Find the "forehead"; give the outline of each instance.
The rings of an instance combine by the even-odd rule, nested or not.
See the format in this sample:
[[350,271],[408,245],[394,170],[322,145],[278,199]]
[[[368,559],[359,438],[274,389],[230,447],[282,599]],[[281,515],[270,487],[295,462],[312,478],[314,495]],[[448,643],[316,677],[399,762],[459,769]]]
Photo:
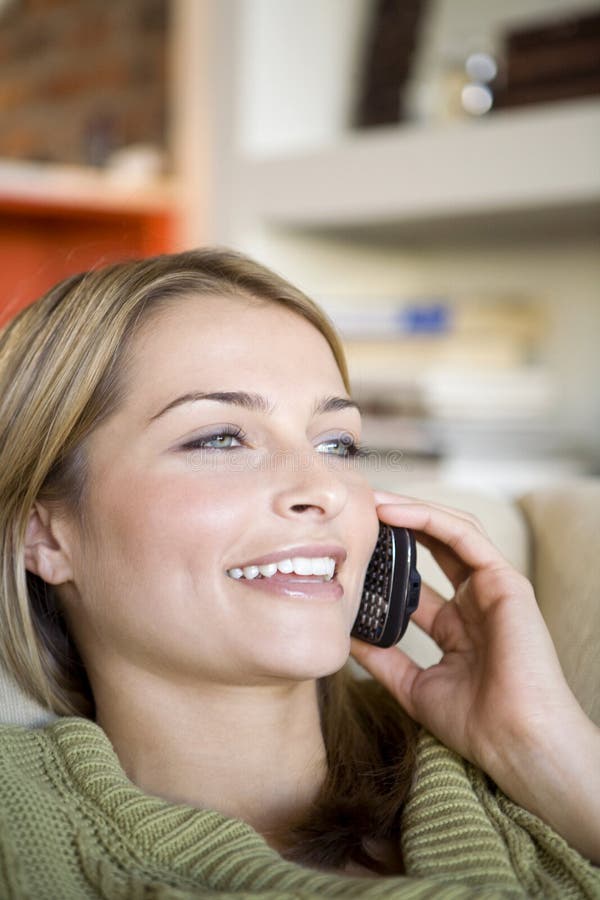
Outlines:
[[282,385],[289,381],[326,381],[344,386],[332,351],[323,334],[306,318],[281,304],[235,296],[201,296],[191,295],[171,301],[144,320],[130,344],[128,356],[128,379],[133,387],[160,381],[167,387],[169,383],[178,386],[191,377],[202,378],[203,382],[189,387],[209,387],[205,380],[218,382],[221,387],[227,382],[236,382],[237,387],[245,386],[242,381],[259,383],[262,378],[276,378]]

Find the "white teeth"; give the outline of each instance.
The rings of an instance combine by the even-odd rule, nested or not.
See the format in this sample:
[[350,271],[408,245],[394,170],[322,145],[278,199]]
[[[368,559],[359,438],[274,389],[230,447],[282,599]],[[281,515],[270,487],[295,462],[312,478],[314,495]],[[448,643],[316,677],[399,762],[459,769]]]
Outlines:
[[335,569],[335,561],[331,558],[327,558],[324,560],[326,564],[325,569],[323,573],[325,581],[330,581],[333,577]]
[[329,563],[327,558],[316,558],[312,560],[312,575],[326,575],[329,571]]
[[294,572],[301,575],[312,575],[313,571],[312,566],[313,566],[313,562],[310,558],[296,557],[292,559],[292,563]]
[[336,563],[332,557],[295,557],[280,560],[276,562],[264,564],[260,566],[252,565],[241,568],[235,567],[227,570],[227,574],[236,579],[244,578],[253,579],[259,576],[270,578],[278,571],[284,574],[289,574],[293,572],[300,575],[313,575],[322,576],[325,581],[330,581],[333,577]]

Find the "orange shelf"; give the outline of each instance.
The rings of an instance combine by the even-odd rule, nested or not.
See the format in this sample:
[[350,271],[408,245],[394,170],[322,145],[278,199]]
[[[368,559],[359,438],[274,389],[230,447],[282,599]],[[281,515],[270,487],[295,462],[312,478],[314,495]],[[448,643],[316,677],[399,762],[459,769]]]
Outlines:
[[95,171],[14,163],[0,163],[0,264],[2,271],[2,290],[0,296],[0,327],[4,325],[16,312],[33,301],[59,280],[77,272],[115,261],[174,250],[178,211],[176,188],[168,182],[152,187],[129,186]]

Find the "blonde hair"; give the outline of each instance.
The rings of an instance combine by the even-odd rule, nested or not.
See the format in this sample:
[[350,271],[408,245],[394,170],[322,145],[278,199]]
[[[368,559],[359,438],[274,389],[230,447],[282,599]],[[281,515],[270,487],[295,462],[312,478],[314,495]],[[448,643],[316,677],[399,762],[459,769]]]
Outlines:
[[[71,513],[86,531],[86,440],[98,425],[119,407],[126,388],[127,350],[138,327],[153,312],[183,295],[232,297],[281,304],[311,322],[328,341],[348,393],[350,386],[342,344],[331,321],[312,300],[277,274],[238,252],[218,247],[119,263],[68,278],[21,312],[0,332],[0,521],[1,561],[0,608],[0,655],[24,692],[57,714],[95,717],[95,705],[85,668],[70,634],[53,587],[25,569],[24,546],[29,515],[36,500]],[[370,701],[343,672],[320,681],[320,699],[324,733],[332,766],[322,797],[325,811],[298,825],[294,853],[319,862],[331,863],[350,858],[366,860],[356,826],[332,841],[315,843],[313,835],[332,832],[327,824],[341,796],[361,810],[362,822],[369,821],[369,838],[378,816],[384,832],[392,827],[407,786],[410,752],[399,765],[397,753],[412,745],[399,709],[392,715],[389,697],[374,701],[379,686],[368,687]],[[372,740],[379,727],[395,747],[392,769],[400,792],[380,791],[363,777],[371,746],[373,771],[382,772],[381,740],[375,745]],[[362,783],[358,775],[356,765],[362,766]]]
[[16,316],[0,334],[0,531],[1,549],[0,653],[24,691],[59,715],[90,715],[92,698],[83,667],[70,637],[51,586],[24,569],[24,541],[30,511],[35,500],[63,506],[86,529],[86,439],[100,422],[117,409],[123,398],[128,346],[137,327],[157,308],[183,295],[194,294],[200,304],[204,295],[239,296],[281,304],[310,321],[327,339],[348,390],[349,384],[343,348],[331,322],[315,303],[280,276],[239,253],[216,247],[116,264],[66,279]]

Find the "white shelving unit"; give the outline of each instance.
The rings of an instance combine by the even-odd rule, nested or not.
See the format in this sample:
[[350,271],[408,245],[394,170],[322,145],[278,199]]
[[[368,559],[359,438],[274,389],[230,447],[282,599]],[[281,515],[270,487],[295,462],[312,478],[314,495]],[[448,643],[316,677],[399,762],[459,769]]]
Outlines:
[[[443,125],[390,127],[343,135],[335,143],[313,151],[237,161],[235,168],[236,200],[244,220],[290,229],[314,229],[367,234],[370,229],[377,229],[377,235],[402,236],[424,222],[430,230],[449,224],[451,229],[478,227],[483,222],[495,224],[499,232],[519,226],[525,216],[531,226],[537,213],[540,223],[553,211],[569,219],[557,222],[559,229],[578,224],[587,229],[594,224],[600,229],[600,98],[497,113],[483,120],[466,120]],[[415,179],[414,172],[427,173]]]

